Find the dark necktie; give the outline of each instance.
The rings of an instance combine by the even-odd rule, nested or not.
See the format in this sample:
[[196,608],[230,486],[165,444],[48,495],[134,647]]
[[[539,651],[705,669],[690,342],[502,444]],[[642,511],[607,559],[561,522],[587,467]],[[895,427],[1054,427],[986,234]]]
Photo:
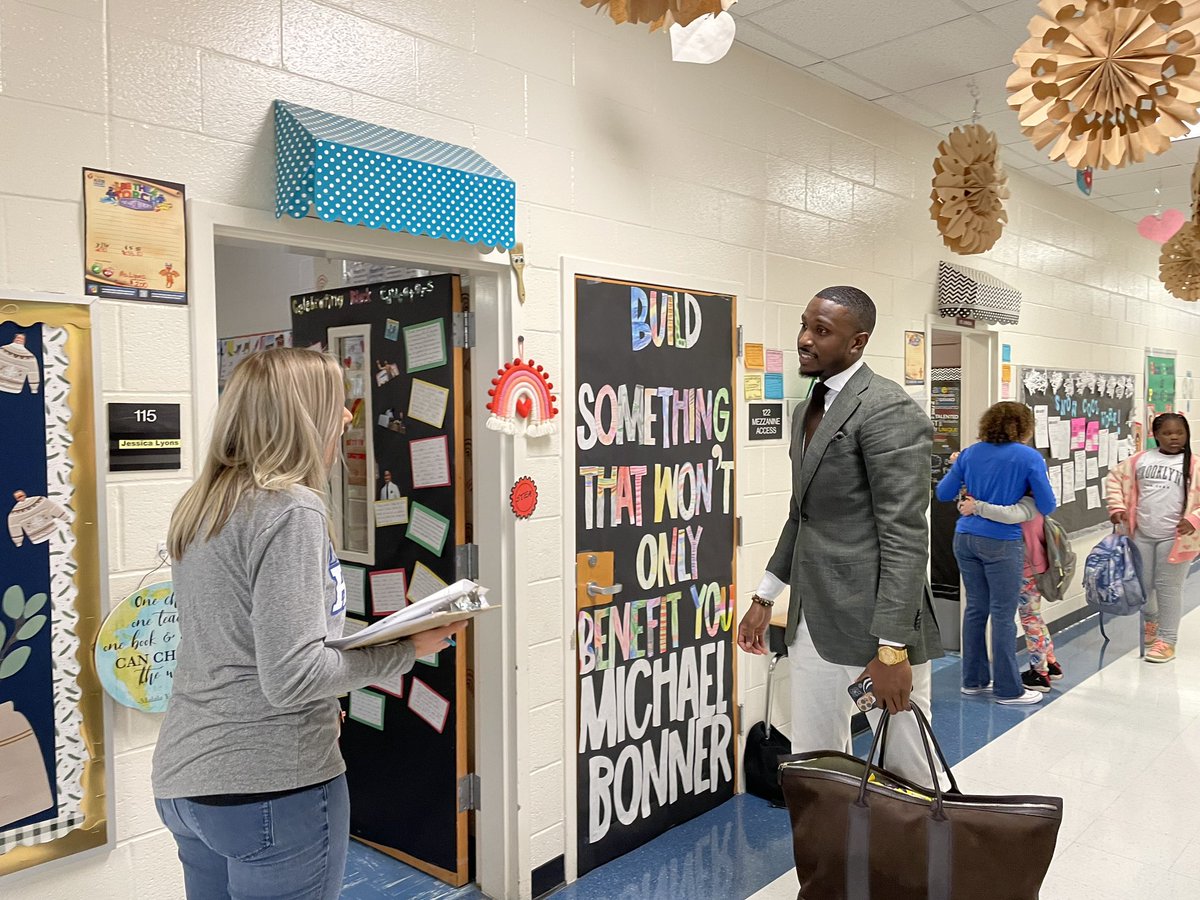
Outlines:
[[819,381],[814,384],[811,392],[809,405],[806,412],[805,427],[805,448],[810,445],[813,437],[821,422],[825,413],[825,400],[830,388],[823,382]]

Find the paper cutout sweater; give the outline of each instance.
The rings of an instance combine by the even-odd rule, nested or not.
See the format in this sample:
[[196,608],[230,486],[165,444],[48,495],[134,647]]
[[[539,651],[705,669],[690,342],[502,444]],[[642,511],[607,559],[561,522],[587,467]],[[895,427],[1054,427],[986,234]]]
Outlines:
[[66,512],[62,507],[45,497],[29,497],[22,491],[17,491],[13,494],[17,501],[9,516],[8,522],[10,535],[15,545],[20,548],[27,536],[32,544],[39,544],[47,542],[55,530],[55,521],[66,517]]
[[13,342],[0,348],[0,391],[12,394],[20,394],[27,380],[30,385],[32,393],[36,394],[40,388],[41,379],[38,359],[25,347],[25,335],[17,334]]

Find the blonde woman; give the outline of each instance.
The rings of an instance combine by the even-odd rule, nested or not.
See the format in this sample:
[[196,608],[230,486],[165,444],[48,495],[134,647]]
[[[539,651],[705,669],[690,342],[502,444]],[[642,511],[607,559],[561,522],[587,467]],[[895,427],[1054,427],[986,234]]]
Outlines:
[[342,760],[337,744],[340,721],[339,694],[391,679],[411,669],[415,659],[447,648],[457,626],[428,631],[391,646],[342,651],[327,648],[325,640],[342,635],[347,593],[329,534],[324,492],[340,435],[348,420],[341,372],[335,360],[310,350],[283,348],[256,354],[237,366],[220,401],[211,445],[201,474],[174,511],[168,536],[181,636],[173,693],[155,752],[153,784],[159,815],[176,839],[189,900],[223,900],[227,898],[332,900],[340,895],[349,838],[349,803]]

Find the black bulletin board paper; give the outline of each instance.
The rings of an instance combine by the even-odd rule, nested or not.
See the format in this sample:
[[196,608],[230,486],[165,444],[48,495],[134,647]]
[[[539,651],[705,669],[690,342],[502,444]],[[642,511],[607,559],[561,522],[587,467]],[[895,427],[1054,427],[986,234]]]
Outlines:
[[[1135,417],[1134,376],[1075,370],[1042,369],[1035,367],[1024,367],[1017,370],[1022,401],[1036,412],[1039,406],[1046,406],[1049,419],[1083,419],[1085,424],[1094,422],[1099,429],[1116,433],[1118,442],[1130,443],[1131,425]],[[1063,499],[1053,517],[1070,533],[1077,533],[1105,523],[1108,519],[1104,483],[1110,467],[1099,467],[1098,477],[1086,479],[1086,485],[1098,487],[1100,507],[1088,510],[1087,489],[1076,491],[1063,487]],[[1059,466],[1068,461],[1074,461],[1076,450],[1070,450],[1070,460],[1054,458],[1050,449],[1038,447],[1050,467]],[[1084,448],[1084,459],[1096,458],[1098,453]]]
[[579,714],[577,746],[578,866],[580,875],[640,846],[661,833],[728,800],[734,790],[737,733],[733,635],[735,584],[735,488],[734,297],[580,276],[576,280],[576,416],[574,424],[577,570],[585,581],[589,556],[612,561],[612,582],[623,586],[615,596],[588,598],[586,588],[575,591]]
[[[294,347],[328,345],[328,328],[370,324],[370,358],[375,366],[395,364],[399,373],[387,380],[372,379],[374,461],[370,461],[374,496],[378,496],[388,470],[400,495],[447,518],[453,527],[440,556],[407,538],[405,524],[375,529],[375,562],[368,571],[405,569],[409,585],[418,562],[447,583],[455,582],[455,531],[460,525],[458,494],[466,486],[456,483],[443,487],[413,488],[409,458],[410,441],[446,436],[452,473],[460,471],[458,421],[454,408],[463,402],[456,390],[452,319],[459,289],[458,275],[436,276],[335,289],[291,297]],[[405,697],[386,696],[382,731],[348,718],[343,727],[340,746],[348,767],[352,834],[453,874],[458,867],[458,782],[460,731],[457,676],[460,648],[441,651],[437,667],[419,663],[403,679]],[[403,328],[441,319],[448,363],[439,367],[407,372]],[[416,378],[452,392],[442,428],[408,417],[410,395]],[[415,678],[450,702],[446,722],[440,734],[407,706]],[[389,409],[399,417],[394,427],[384,427],[377,419]],[[369,574],[365,590],[367,611],[373,608]]]

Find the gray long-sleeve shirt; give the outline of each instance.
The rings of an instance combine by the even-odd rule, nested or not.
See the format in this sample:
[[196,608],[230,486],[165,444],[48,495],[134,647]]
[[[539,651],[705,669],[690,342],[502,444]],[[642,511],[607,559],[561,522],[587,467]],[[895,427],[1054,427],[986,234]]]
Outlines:
[[337,695],[406,673],[414,663],[411,643],[346,651],[326,647],[326,640],[342,636],[347,596],[340,566],[328,536],[326,514],[321,498],[303,487],[281,491],[256,491],[244,498],[219,534],[209,541],[195,540],[172,569],[181,635],[172,696],[154,754],[154,796],[164,799],[222,794],[274,792],[322,783],[346,771],[337,745],[340,717]]

